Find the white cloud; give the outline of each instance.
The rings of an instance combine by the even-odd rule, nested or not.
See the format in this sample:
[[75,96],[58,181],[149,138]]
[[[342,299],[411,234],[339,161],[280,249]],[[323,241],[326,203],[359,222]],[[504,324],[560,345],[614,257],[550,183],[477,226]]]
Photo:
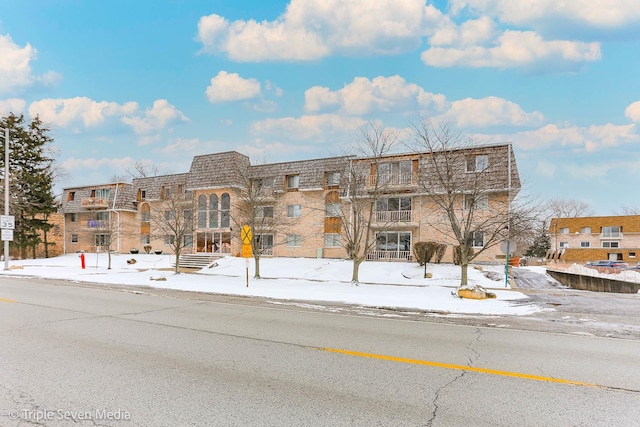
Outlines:
[[72,157],[65,160],[60,164],[66,171],[77,171],[82,169],[89,170],[105,169],[118,170],[123,170],[126,168],[135,166],[136,161],[130,157],[120,158],[102,158],[98,159],[94,158],[87,158],[81,159]]
[[443,17],[440,25],[429,39],[430,46],[447,46],[451,45],[460,46],[467,46],[486,43],[496,37],[496,26],[494,22],[491,18],[485,16],[475,20],[471,20],[464,22],[458,26],[448,17]]
[[26,105],[26,101],[23,99],[13,98],[9,98],[11,99],[0,100],[0,116],[5,116],[9,114],[9,113],[13,113],[17,115],[23,113],[25,110]]
[[513,141],[515,146],[524,150],[541,150],[550,148],[567,147],[592,152],[607,149],[625,144],[640,143],[640,137],[635,124],[625,125],[616,125],[609,123],[601,126],[594,125],[587,127],[580,127],[568,125],[560,126],[553,124],[549,124],[534,130],[498,135],[481,135],[482,139],[490,137],[495,140],[508,140]]
[[363,120],[355,118],[349,118],[331,114],[325,114],[321,115],[306,115],[298,118],[290,117],[275,119],[270,119],[254,122],[250,131],[255,135],[272,134],[292,137],[298,140],[321,139],[330,139],[336,136],[353,131],[365,123]]
[[458,101],[452,102],[451,108],[444,114],[436,118],[438,121],[453,121],[457,126],[462,127],[501,126],[539,126],[544,122],[544,118],[543,114],[537,111],[530,113],[525,112],[519,105],[499,97],[486,97],[488,98],[476,99],[468,98]]
[[636,0],[572,0],[568,1],[548,0],[538,0],[526,2],[526,7],[521,1],[507,0],[450,0],[451,9],[454,14],[467,7],[474,12],[498,17],[503,22],[519,25],[542,25],[562,21],[573,21],[589,27],[600,28],[613,28],[640,23],[640,8]]
[[41,76],[36,76],[32,75],[31,62],[37,58],[37,50],[27,43],[23,48],[15,43],[9,34],[5,35],[0,34],[0,93],[14,93],[37,82],[44,85],[48,85],[56,83],[61,80],[61,76],[57,73],[50,71]]
[[388,77],[380,76],[370,80],[365,77],[355,77],[353,82],[336,91],[332,91],[328,88],[318,86],[308,89],[305,93],[305,111],[314,112],[337,109],[341,112],[352,115],[364,115],[372,113],[389,112],[397,112],[417,110],[426,110],[430,113],[440,112],[447,108],[449,104],[444,95],[427,92],[416,84],[408,83],[399,75]]
[[291,0],[284,13],[273,21],[238,20],[231,22],[216,14],[202,17],[198,24],[198,39],[203,43],[203,51],[209,53],[222,53],[236,61],[292,60],[297,61],[316,60],[334,53],[355,53],[359,55],[396,53],[416,48],[420,44],[422,35],[430,20],[439,16],[433,6],[425,6],[424,0],[378,0],[374,2],[367,0],[327,0],[320,2],[313,0]]
[[427,65],[437,67],[465,66],[472,67],[497,67],[501,68],[520,67],[539,67],[564,70],[576,68],[587,62],[597,61],[601,58],[600,44],[560,40],[547,41],[533,31],[518,31],[508,30],[501,34],[492,46],[487,47],[479,45],[455,47],[433,47],[423,52],[421,56],[423,61]]
[[229,102],[254,98],[261,94],[261,84],[253,78],[249,79],[242,78],[238,73],[228,73],[225,71],[220,71],[215,77],[211,78],[210,84],[206,90],[207,97],[211,103]]
[[104,122],[106,118],[116,116],[134,113],[138,108],[137,102],[129,102],[121,105],[114,102],[107,102],[105,101],[97,102],[85,97],[76,97],[74,98],[43,99],[32,103],[29,107],[29,115],[34,118],[37,114],[44,122],[57,126],[64,127],[80,122],[86,127],[96,126]]
[[200,141],[198,138],[190,139],[176,138],[176,143],[168,145],[163,149],[161,151],[162,153],[171,155],[176,154],[183,154],[186,152],[192,152],[200,145]]
[[[152,108],[147,108],[143,115],[128,115],[121,118],[122,122],[130,126],[138,134],[148,134],[153,132],[157,132],[169,125],[180,122],[185,122],[189,120],[181,111],[164,99],[157,99],[154,103]],[[150,140],[146,143],[154,142]]]
[[628,106],[625,110],[625,116],[631,120],[635,122],[640,122],[640,101],[636,101]]

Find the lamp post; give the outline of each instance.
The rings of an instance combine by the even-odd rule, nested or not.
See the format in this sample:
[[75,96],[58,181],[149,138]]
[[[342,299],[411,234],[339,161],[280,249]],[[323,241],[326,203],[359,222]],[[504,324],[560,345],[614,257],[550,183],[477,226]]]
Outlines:
[[[5,135],[5,143],[4,180],[5,187],[4,214],[5,216],[9,216],[9,153],[10,137],[9,128],[8,127],[4,128],[0,128],[0,131],[4,129]],[[4,270],[9,270],[9,240],[5,238],[4,241]]]

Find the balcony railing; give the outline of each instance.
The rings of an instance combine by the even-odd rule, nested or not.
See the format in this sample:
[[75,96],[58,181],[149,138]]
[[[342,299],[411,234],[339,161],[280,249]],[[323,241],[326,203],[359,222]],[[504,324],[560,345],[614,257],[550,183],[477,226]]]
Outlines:
[[622,232],[604,232],[600,234],[600,238],[603,239],[621,239],[624,237],[623,236]]
[[377,182],[379,186],[392,186],[409,185],[414,184],[414,174],[409,172],[404,173],[391,174],[369,175],[369,185],[374,186]]
[[366,260],[387,260],[408,261],[412,261],[412,255],[411,251],[395,251],[381,250],[377,250],[369,253]]
[[385,223],[390,222],[412,222],[412,210],[407,210],[405,211],[376,211],[376,221]]
[[94,209],[107,208],[109,203],[109,199],[102,197],[90,197],[86,198],[81,198],[81,206],[88,209]]

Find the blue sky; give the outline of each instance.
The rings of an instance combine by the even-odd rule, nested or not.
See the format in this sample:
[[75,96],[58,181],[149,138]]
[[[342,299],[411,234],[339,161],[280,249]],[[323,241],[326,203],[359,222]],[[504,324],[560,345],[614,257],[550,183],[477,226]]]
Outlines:
[[307,159],[337,155],[356,138],[357,128],[370,120],[402,132],[423,117],[446,122],[483,142],[512,141],[526,192],[545,198],[579,199],[591,205],[595,214],[615,214],[623,206],[640,207],[637,194],[640,177],[640,6],[636,0],[569,0],[457,0],[429,2],[417,0],[294,0],[288,1],[156,0],[152,1],[4,0],[0,4],[0,115],[23,112],[28,116],[38,115],[51,127],[58,153],[56,158],[68,174],[58,187],[104,183],[139,161],[155,164],[161,172],[186,172],[194,155],[233,150],[248,154],[255,162]]

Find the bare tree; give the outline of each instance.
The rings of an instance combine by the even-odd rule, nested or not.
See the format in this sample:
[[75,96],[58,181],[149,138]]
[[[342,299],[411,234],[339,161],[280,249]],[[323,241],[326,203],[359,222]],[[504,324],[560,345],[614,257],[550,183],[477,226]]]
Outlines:
[[376,207],[380,200],[384,198],[394,178],[398,178],[400,174],[393,174],[386,171],[380,166],[385,162],[385,157],[391,154],[398,143],[397,133],[387,128],[383,129],[372,122],[360,128],[360,135],[353,148],[356,158],[351,158],[345,166],[345,171],[341,180],[341,196],[342,202],[334,215],[340,220],[343,238],[342,242],[348,257],[353,263],[351,283],[357,285],[359,281],[359,268],[375,248],[376,244],[374,229],[380,232],[388,228],[390,220],[376,217]]
[[629,215],[640,215],[640,206],[625,205],[621,206],[619,213],[617,210],[615,213],[617,215],[624,215],[622,216]]
[[451,128],[449,124],[442,124],[436,127],[428,120],[414,126],[416,151],[425,154],[422,158],[419,175],[419,186],[433,206],[433,214],[427,215],[425,219],[437,233],[441,233],[446,243],[454,243],[454,252],[458,252],[461,271],[461,288],[468,285],[468,266],[471,261],[490,248],[503,242],[509,236],[509,226],[514,227],[519,218],[510,211],[510,199],[519,189],[519,182],[515,182],[511,194],[507,194],[508,178],[508,156],[489,156],[490,150],[482,150],[474,140]]
[[274,241],[268,242],[263,241],[265,235],[277,236],[276,231],[287,225],[288,221],[286,213],[278,204],[278,194],[274,190],[274,178],[270,176],[258,176],[251,173],[251,168],[243,167],[239,164],[234,173],[240,185],[235,188],[234,207],[231,219],[238,229],[248,226],[252,232],[251,245],[252,256],[255,262],[254,278],[260,279],[260,260],[262,255],[271,250],[275,246],[285,241],[278,242]]
[[117,211],[110,210],[104,211],[96,212],[91,220],[89,220],[89,227],[95,229],[95,239],[96,253],[101,249],[107,253],[108,261],[107,269],[111,269],[111,255],[113,248],[113,243],[118,241],[120,234],[124,232],[123,226],[116,212]]
[[163,193],[160,201],[154,202],[149,213],[152,232],[151,234],[154,238],[164,240],[165,244],[168,244],[174,253],[175,259],[175,273],[180,274],[180,256],[187,245],[186,236],[193,235],[195,208],[195,204],[192,193],[183,190],[181,185],[178,185],[173,188],[166,188]]
[[545,211],[547,212],[547,216],[545,219],[548,223],[551,218],[572,218],[576,217],[589,216],[593,214],[593,210],[588,203],[579,200],[571,199],[549,199],[545,205]]

